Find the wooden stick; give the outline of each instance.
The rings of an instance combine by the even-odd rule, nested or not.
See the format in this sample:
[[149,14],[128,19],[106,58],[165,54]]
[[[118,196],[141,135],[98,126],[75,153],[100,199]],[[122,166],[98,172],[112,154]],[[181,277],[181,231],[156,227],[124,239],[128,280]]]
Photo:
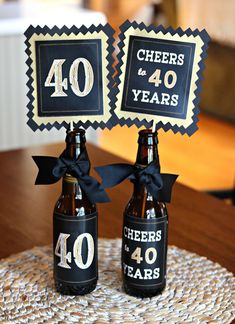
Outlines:
[[154,133],[156,130],[156,124],[157,124],[155,120],[153,120],[152,127],[152,132]]

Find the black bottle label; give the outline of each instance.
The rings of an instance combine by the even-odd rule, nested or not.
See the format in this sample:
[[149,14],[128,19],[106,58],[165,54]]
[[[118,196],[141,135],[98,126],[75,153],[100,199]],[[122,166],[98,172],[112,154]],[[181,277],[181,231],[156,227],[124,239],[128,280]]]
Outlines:
[[53,237],[54,261],[54,274],[55,278],[72,285],[76,284],[81,285],[89,284],[98,279],[97,250],[97,212],[89,215],[76,217],[72,216],[67,216],[58,213],[54,213],[53,226],[54,233]]
[[165,281],[166,271],[167,236],[168,223],[167,216],[153,219],[143,219],[126,215],[124,215],[122,250],[122,269],[125,280],[133,285],[138,289],[152,289],[157,288],[163,285]]

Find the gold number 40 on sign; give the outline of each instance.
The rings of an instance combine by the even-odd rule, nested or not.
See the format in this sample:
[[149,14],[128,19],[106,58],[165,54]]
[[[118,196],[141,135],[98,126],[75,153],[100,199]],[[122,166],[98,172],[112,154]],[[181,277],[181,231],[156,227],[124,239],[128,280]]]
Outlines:
[[[76,59],[75,59],[71,65],[69,73],[69,79],[71,88],[75,95],[79,97],[83,97],[88,95],[92,89],[94,82],[94,76],[93,69],[90,63],[87,59],[81,57]],[[44,85],[46,87],[54,87],[55,91],[51,95],[51,97],[65,97],[68,95],[63,91],[68,89],[68,79],[66,78],[63,79],[62,66],[66,60],[64,59],[55,59],[52,64],[45,82]],[[78,81],[78,70],[80,62],[83,66],[85,75],[85,82],[83,92],[80,88]],[[54,82],[52,82],[53,76],[54,78]]]
[[[164,76],[164,84],[166,88],[170,89],[174,87],[177,81],[177,74],[172,70],[170,70],[166,72]],[[154,73],[149,77],[148,82],[150,83],[154,83],[155,87],[159,87],[159,86],[162,82],[161,78],[160,80],[161,71],[160,69],[156,69]],[[171,81],[169,81],[169,80],[171,76]]]

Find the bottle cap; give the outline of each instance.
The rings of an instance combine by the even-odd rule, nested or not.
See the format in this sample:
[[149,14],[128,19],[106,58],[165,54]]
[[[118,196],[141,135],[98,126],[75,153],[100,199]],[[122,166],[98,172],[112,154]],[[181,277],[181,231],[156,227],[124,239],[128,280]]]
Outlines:
[[158,140],[157,133],[158,135],[157,131],[153,132],[152,131],[151,129],[144,129],[139,131],[139,135],[138,142],[139,144],[150,145],[158,144]]
[[84,129],[75,129],[71,130],[69,129],[65,132],[67,133],[66,137],[65,142],[71,144],[77,144],[84,143],[86,142],[85,131]]

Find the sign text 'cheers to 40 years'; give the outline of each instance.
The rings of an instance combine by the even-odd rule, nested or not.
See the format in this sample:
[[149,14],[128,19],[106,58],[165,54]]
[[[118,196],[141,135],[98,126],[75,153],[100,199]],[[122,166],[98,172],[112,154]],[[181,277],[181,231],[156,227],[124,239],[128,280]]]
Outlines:
[[[139,49],[137,53],[137,59],[140,61],[152,62],[159,63],[177,65],[184,65],[184,54],[180,54],[165,52],[155,51],[151,50]],[[146,91],[138,89],[132,89],[134,97],[134,101],[148,102],[153,103],[169,105],[173,106],[177,106],[178,102],[178,95],[176,94],[161,93],[161,99],[156,91],[151,96],[150,91]],[[177,79],[177,73],[173,70],[168,70],[163,73],[161,69],[157,68],[156,69],[153,74],[149,75],[148,82],[153,83],[155,87],[159,87],[162,83],[166,89],[171,89],[176,85]],[[138,72],[138,76],[147,76],[147,71],[139,67]]]

